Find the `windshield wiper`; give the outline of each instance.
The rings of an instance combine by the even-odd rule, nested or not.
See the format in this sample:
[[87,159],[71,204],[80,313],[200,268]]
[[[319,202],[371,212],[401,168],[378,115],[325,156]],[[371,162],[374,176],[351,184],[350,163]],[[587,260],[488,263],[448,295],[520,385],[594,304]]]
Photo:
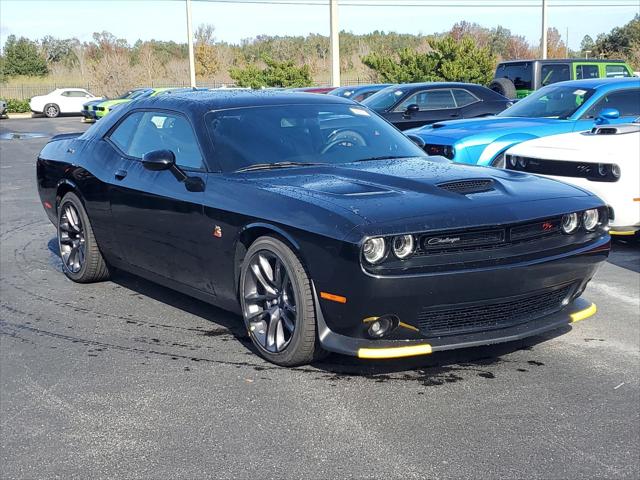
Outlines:
[[412,158],[412,156],[392,156],[387,155],[383,156],[371,157],[358,160],[359,162],[362,161],[367,161],[384,160],[397,159],[408,158]]
[[308,166],[326,165],[326,163],[314,162],[276,162],[274,163],[260,163],[248,166],[235,170],[235,172],[244,172],[258,170],[266,170],[291,167]]

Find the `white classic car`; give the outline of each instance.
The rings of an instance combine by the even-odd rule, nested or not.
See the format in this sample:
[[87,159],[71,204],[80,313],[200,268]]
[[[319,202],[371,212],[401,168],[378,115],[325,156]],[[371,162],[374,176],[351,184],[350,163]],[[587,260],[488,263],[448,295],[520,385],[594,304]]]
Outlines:
[[610,231],[611,235],[638,235],[640,228],[640,124],[638,119],[635,123],[612,125],[608,124],[595,126],[591,131],[556,135],[539,138],[521,143],[507,150],[505,158],[506,168],[511,170],[524,171],[557,179],[583,188],[592,192],[601,198],[609,205]]
[[97,100],[101,98],[95,96],[86,90],[79,88],[61,88],[53,91],[46,95],[36,96],[30,99],[29,105],[32,112],[37,113],[41,113],[50,118],[56,117],[62,113],[81,113],[84,103],[90,100]]

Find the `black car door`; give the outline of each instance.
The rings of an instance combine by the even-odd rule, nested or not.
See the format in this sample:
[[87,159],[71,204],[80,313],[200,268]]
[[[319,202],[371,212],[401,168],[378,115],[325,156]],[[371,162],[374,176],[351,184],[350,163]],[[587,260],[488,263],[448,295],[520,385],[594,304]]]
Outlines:
[[203,187],[207,181],[202,153],[193,129],[188,119],[177,112],[157,111],[136,111],[129,114],[110,134],[108,139],[114,149],[121,153],[121,162],[113,173],[114,177],[110,196],[115,238],[124,261],[138,268],[206,292],[212,290],[203,266],[202,237],[211,234],[209,226],[203,215],[203,191],[188,191],[184,182],[179,182],[170,170],[152,171],[145,168],[141,160],[143,155],[151,151],[164,149],[171,150],[176,158],[176,164],[191,177],[200,177]]
[[441,121],[455,119],[460,117],[460,110],[456,105],[451,89],[445,88],[432,89],[422,90],[410,95],[395,106],[385,117],[401,130],[405,130]]

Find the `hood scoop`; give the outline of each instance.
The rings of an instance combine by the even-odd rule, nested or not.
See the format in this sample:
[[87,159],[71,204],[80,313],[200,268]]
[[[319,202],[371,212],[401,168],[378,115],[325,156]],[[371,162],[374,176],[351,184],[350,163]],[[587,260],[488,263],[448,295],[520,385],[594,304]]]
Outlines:
[[475,179],[471,180],[461,180],[448,182],[437,184],[439,188],[446,190],[450,192],[465,195],[490,191],[494,189],[494,181],[491,179]]

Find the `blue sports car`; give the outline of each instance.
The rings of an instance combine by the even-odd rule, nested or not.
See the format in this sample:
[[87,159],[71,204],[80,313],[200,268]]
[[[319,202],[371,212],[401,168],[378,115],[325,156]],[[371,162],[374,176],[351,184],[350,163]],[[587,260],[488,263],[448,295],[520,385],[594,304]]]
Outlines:
[[405,131],[405,133],[419,136],[425,143],[425,151],[431,155],[442,155],[457,162],[504,167],[504,155],[507,149],[516,144],[530,139],[557,134],[591,129],[597,119],[611,123],[627,123],[640,116],[640,78],[622,78],[618,79],[595,79],[560,82],[543,88],[495,116],[489,117],[439,122],[431,125]]

